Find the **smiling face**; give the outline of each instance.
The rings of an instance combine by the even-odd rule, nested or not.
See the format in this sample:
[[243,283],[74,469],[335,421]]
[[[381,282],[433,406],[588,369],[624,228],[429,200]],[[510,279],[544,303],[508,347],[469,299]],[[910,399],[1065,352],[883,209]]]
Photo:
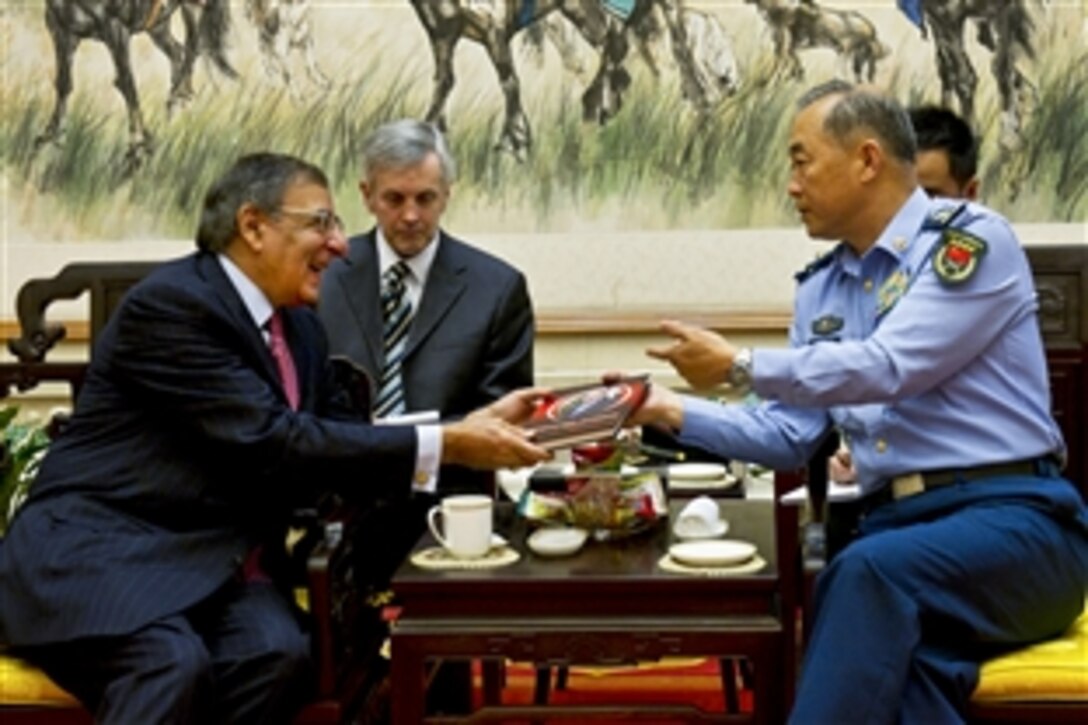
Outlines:
[[449,186],[443,177],[439,157],[431,152],[418,164],[406,167],[376,169],[360,186],[367,207],[375,217],[386,240],[402,258],[410,258],[422,251],[435,237],[441,216],[446,207],[450,193]]
[[332,261],[346,253],[346,242],[342,230],[334,223],[327,223],[334,205],[326,187],[310,182],[298,182],[288,186],[278,209],[266,214],[248,204],[239,211],[239,225],[251,256],[250,276],[274,306],[315,305],[318,300],[321,274]]
[[860,201],[860,175],[864,173],[865,165],[856,143],[843,144],[824,129],[824,118],[840,97],[830,95],[802,109],[794,120],[789,141],[790,173],[788,191],[810,237],[824,239],[844,239],[848,237],[853,213]]

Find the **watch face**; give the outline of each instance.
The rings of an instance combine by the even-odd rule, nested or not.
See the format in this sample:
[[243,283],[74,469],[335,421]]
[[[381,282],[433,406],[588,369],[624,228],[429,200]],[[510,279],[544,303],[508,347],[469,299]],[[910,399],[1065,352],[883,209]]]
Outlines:
[[749,349],[742,349],[735,355],[729,375],[730,384],[736,387],[742,387],[746,386],[750,383],[751,369],[751,355]]

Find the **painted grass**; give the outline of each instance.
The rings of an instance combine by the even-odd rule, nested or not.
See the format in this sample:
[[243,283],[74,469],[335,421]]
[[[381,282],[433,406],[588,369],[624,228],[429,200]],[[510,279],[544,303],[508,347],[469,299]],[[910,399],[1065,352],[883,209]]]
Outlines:
[[[466,233],[482,230],[532,231],[729,228],[795,224],[785,192],[785,140],[795,98],[809,83],[771,81],[766,47],[742,58],[748,81],[739,94],[705,117],[696,116],[680,97],[676,82],[638,71],[620,114],[603,128],[582,122],[578,88],[571,80],[523,94],[536,143],[526,164],[496,150],[503,106],[497,88],[455,95],[449,111],[450,139],[462,172],[450,213],[450,223]],[[171,118],[166,115],[161,92],[145,92],[144,117],[156,140],[153,155],[135,174],[128,174],[123,162],[128,144],[122,107],[114,89],[101,82],[92,95],[79,87],[72,96],[62,145],[37,148],[34,141],[51,113],[52,88],[5,82],[0,95],[0,166],[11,181],[12,215],[37,238],[80,238],[186,237],[191,234],[204,188],[240,153],[269,148],[297,154],[322,165],[334,180],[336,202],[353,229],[366,224],[356,190],[360,140],[378,123],[405,115],[421,116],[430,95],[430,59],[420,56],[390,72],[375,55],[342,71],[337,88],[299,103],[261,83],[254,67],[242,82],[218,81],[218,91],[206,76],[198,75],[199,97]],[[1031,69],[1038,85],[1038,103],[1026,127],[1021,148],[1006,154],[995,147],[997,105],[988,69],[980,68],[979,110],[988,143],[984,147],[983,180],[986,201],[1017,221],[1079,221],[1088,214],[1088,52],[1079,49],[1043,53]],[[907,101],[935,100],[934,81],[894,70],[885,74],[885,85]]]

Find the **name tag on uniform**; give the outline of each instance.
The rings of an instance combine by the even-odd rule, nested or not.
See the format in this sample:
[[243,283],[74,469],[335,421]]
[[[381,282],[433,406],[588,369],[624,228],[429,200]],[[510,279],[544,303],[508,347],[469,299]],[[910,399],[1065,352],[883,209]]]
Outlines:
[[833,334],[841,330],[844,325],[844,321],[842,317],[830,315],[824,315],[814,320],[811,325],[811,329],[814,334],[821,337],[825,337]]

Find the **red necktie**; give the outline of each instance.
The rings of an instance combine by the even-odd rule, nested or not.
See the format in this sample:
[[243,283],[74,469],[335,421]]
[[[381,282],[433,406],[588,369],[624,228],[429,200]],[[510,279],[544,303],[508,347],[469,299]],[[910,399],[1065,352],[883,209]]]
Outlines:
[[280,313],[277,309],[269,320],[269,342],[272,355],[275,360],[284,391],[290,406],[294,410],[298,409],[300,399],[298,378],[293,359],[285,339],[282,320]]

